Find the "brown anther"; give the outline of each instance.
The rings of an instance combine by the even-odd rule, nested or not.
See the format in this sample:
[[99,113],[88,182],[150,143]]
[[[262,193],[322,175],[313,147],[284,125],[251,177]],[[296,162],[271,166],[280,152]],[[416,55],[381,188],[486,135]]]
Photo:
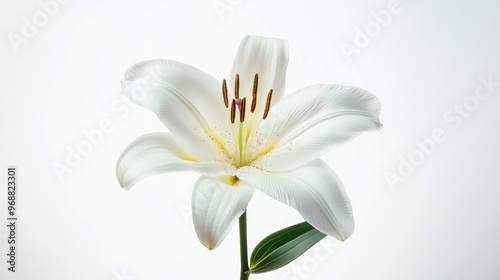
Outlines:
[[253,87],[252,92],[252,96],[251,113],[253,113],[254,112],[256,107],[257,102],[257,98],[258,80],[258,74],[256,73],[254,77]]
[[231,105],[230,113],[231,123],[233,124],[235,121],[236,106],[236,102],[235,99],[233,99]]
[[235,99],[239,99],[239,74],[236,74],[235,78],[235,82],[234,87],[235,85],[234,92],[234,97]]
[[222,86],[222,91],[224,103],[224,104],[227,109],[229,105],[228,102],[228,97],[227,84],[225,79],[223,79]]
[[264,118],[265,120],[268,115],[270,109],[271,101],[272,97],[273,89],[271,89],[268,94],[267,97],[265,109],[263,116],[263,120]]
[[246,97],[241,100],[240,109],[239,107],[240,111],[240,122],[244,122],[245,117],[246,101]]

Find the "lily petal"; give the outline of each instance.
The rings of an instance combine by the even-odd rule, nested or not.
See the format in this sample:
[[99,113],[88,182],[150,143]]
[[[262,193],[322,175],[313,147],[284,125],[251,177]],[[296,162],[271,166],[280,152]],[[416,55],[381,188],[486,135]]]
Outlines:
[[169,133],[151,133],[143,136],[137,139],[127,146],[118,160],[116,168],[117,177],[122,187],[127,190],[141,180],[154,175],[171,172],[182,171],[196,171],[203,174],[220,175],[224,175],[229,173],[232,166],[217,162],[201,162],[177,143]]
[[382,125],[379,123],[380,103],[376,96],[360,88],[335,85],[314,85],[299,90],[287,96],[271,109],[268,118],[261,122],[259,127],[251,140],[251,149],[257,154],[252,165],[268,170],[286,170],[297,167],[323,155],[330,150],[351,140],[363,132],[380,129]]
[[342,241],[348,238],[352,233],[354,229],[354,221],[350,202],[342,184],[340,180],[334,172],[322,161],[317,159],[301,167],[285,172],[274,173],[263,171],[254,167],[243,167],[236,171],[236,174],[240,179],[253,186],[270,196],[298,210],[304,219],[320,231]]
[[122,93],[132,101],[154,112],[173,134],[178,139],[197,157],[204,161],[210,161],[215,160],[228,161],[229,154],[233,154],[234,142],[229,117],[223,101],[221,83],[208,74],[196,68],[172,60],[152,60],[138,63],[132,66],[126,71],[122,85]]
[[288,63],[289,55],[287,42],[280,39],[255,36],[246,36],[242,41],[236,54],[229,80],[230,90],[234,89],[234,79],[237,73],[239,76],[240,98],[246,97],[249,104],[252,99],[252,93],[254,78],[254,74],[258,74],[258,91],[257,105],[255,114],[261,117],[265,107],[267,95],[270,89],[273,89],[272,101],[271,106],[279,101],[284,96],[286,70]]
[[249,202],[253,195],[255,188],[240,181],[233,186],[227,184],[219,179],[208,176],[201,176],[196,183],[193,191],[192,202],[192,211],[194,226],[200,242],[210,250],[215,249],[225,238],[234,224],[243,213],[247,207]]

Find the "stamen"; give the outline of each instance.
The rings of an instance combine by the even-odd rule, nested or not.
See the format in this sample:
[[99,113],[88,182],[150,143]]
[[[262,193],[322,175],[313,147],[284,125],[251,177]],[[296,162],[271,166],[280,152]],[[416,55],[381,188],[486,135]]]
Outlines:
[[227,84],[225,79],[223,79],[222,87],[222,91],[224,103],[226,108],[228,108],[228,99]]
[[240,106],[240,122],[243,123],[245,118],[246,101],[246,97],[242,99]]
[[235,99],[239,99],[239,74],[236,74],[235,78],[235,82],[234,97]]
[[263,120],[264,118],[265,120],[268,115],[270,109],[271,101],[272,97],[273,89],[271,89],[268,94],[267,97],[265,109],[263,116]]
[[257,97],[258,81],[258,74],[256,73],[254,77],[253,87],[252,92],[252,97],[251,112],[252,114],[255,110],[257,101]]
[[233,99],[231,105],[230,117],[232,125],[235,121],[236,105],[235,99]]

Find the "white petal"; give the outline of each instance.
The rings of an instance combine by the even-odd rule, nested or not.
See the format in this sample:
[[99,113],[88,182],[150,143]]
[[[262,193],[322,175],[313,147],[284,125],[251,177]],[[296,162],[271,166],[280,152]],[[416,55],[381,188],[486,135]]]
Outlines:
[[176,138],[181,140],[187,149],[202,160],[227,160],[229,154],[233,154],[232,150],[234,146],[230,121],[222,96],[221,83],[211,76],[198,69],[175,61],[165,60],[152,60],[138,63],[132,66],[126,71],[122,85],[122,93],[132,101],[156,113],[160,119],[170,130]]
[[231,166],[217,162],[202,162],[183,148],[167,133],[151,133],[143,136],[137,139],[127,146],[118,160],[116,170],[117,177],[122,187],[128,190],[135,184],[144,178],[163,173],[181,171],[194,171],[205,174],[218,175],[228,174],[231,170]]
[[252,165],[268,170],[285,170],[297,167],[314,159],[334,148],[353,139],[364,131],[377,130],[382,126],[379,122],[380,104],[377,98],[372,94],[360,88],[335,85],[314,85],[300,90],[287,96],[271,109],[268,118],[261,122],[259,127],[251,140],[249,149],[258,154],[251,157],[255,159]]
[[240,181],[234,186],[228,185],[219,178],[215,178],[207,176],[201,176],[196,183],[193,191],[192,202],[192,212],[195,229],[200,242],[210,250],[215,249],[224,239],[234,224],[247,208],[249,202],[253,195],[255,188]]
[[270,172],[266,172],[253,167],[244,167],[236,171],[237,176],[242,180],[255,187],[270,196],[298,210],[304,219],[320,231],[336,238],[342,241],[348,238],[352,233],[354,229],[354,223],[351,206],[348,197],[340,180],[332,170],[322,161],[318,159],[311,163],[287,172],[274,173]]
[[255,113],[260,119],[265,106],[267,95],[270,89],[273,89],[272,105],[277,102],[284,96],[286,69],[289,57],[288,50],[288,45],[286,41],[274,38],[270,38],[255,36],[246,36],[241,43],[235,57],[231,74],[229,78],[230,92],[233,92],[234,86],[234,79],[237,73],[240,77],[240,98],[247,97],[247,108],[250,108],[249,104],[251,104],[254,75],[258,73],[258,88],[257,109]]

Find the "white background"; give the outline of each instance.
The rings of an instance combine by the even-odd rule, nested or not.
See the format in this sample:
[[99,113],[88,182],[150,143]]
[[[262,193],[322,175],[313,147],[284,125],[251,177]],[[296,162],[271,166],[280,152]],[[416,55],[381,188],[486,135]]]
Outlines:
[[[246,34],[278,37],[288,40],[290,51],[286,93],[316,83],[334,83],[360,86],[376,94],[382,102],[382,130],[366,134],[322,157],[342,178],[353,205],[357,230],[344,244],[327,239],[286,267],[271,273],[251,276],[251,279],[402,279],[449,280],[498,279],[500,252],[500,171],[499,126],[500,86],[492,87],[488,97],[481,100],[473,95],[482,78],[500,81],[499,1],[401,1],[399,10],[382,26],[374,20],[374,15],[387,8],[389,1],[226,1],[72,1],[62,4],[43,22],[43,7],[36,1],[2,1],[0,11],[0,146],[0,250],[0,279],[129,280],[183,279],[237,279],[239,271],[238,232],[235,227],[219,248],[210,252],[198,242],[188,211],[192,187],[198,175],[192,173],[165,174],[144,180],[127,192],[121,189],[115,177],[115,166],[118,156],[128,143],[147,132],[166,131],[155,115],[120,98],[120,81],[126,68],[135,62],[156,58],[174,59],[197,67],[220,79],[227,78],[239,43]],[[251,249],[267,234],[302,220],[296,211],[260,193],[256,193],[248,209],[249,245]],[[18,167],[18,273],[7,272],[6,172],[10,164]],[[57,176],[53,164],[67,164],[68,152],[87,140],[82,131],[95,131],[104,120],[113,126],[70,171]],[[436,128],[444,139],[424,155],[415,142],[430,138]],[[13,36],[23,36],[21,29],[39,15],[37,30],[21,43],[11,43]],[[355,35],[370,27],[370,41],[356,46]],[[413,155],[414,171],[401,174],[397,168]],[[348,56],[341,49],[348,44],[359,50]],[[463,116],[452,110],[464,102],[466,106]],[[390,172],[402,181],[390,183],[386,177]],[[217,11],[214,5],[227,9]]]

